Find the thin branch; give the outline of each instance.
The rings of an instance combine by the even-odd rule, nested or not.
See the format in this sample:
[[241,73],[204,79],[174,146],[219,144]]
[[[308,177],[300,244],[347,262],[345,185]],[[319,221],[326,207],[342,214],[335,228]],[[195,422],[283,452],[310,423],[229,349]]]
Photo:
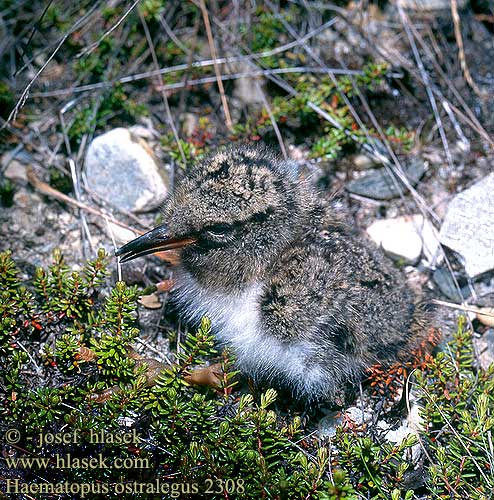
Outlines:
[[475,93],[478,97],[483,98],[482,93],[479,88],[476,84],[472,77],[470,72],[466,61],[463,42],[460,24],[460,20],[458,12],[457,0],[451,0],[451,10],[453,19],[455,36],[458,47],[458,52],[460,64],[462,69],[465,80]]
[[36,175],[32,166],[27,166],[27,179],[34,188],[45,195],[59,200],[86,211],[101,218],[106,218],[111,222],[132,232],[143,233],[110,216],[108,216],[99,210],[89,206],[84,203],[74,199],[66,195],[55,189],[48,184],[40,180]]
[[[105,215],[105,220],[108,232],[109,232],[112,242],[114,248],[114,252],[116,252],[118,247],[117,246],[115,237],[114,232],[107,217]],[[122,265],[119,258],[117,258],[117,279],[119,282],[122,281]]]
[[217,80],[218,87],[223,108],[225,116],[226,124],[227,128],[231,131],[233,126],[227,101],[219,68],[219,66],[216,62],[217,55],[210,24],[209,17],[205,4],[205,0],[199,0],[199,5],[203,16],[209,45],[210,49],[211,55],[214,61],[214,68]]
[[453,161],[447,138],[444,129],[435,98],[432,91],[428,73],[425,69],[416,44],[410,28],[410,24],[408,16],[405,13],[400,3],[398,3],[398,8],[401,19],[416,61],[416,63],[422,77],[428,97],[440,135],[446,155],[449,167],[453,169]]
[[[181,143],[179,137],[178,132],[173,119],[170,108],[166,92],[162,89],[163,85],[163,79],[161,75],[158,75],[158,79],[160,84],[160,88],[162,99],[163,101],[168,122],[172,130],[173,135],[182,159],[184,165],[188,164],[187,163],[186,157]],[[155,50],[147,24],[141,12],[139,10],[139,16],[144,29],[145,34],[149,49],[150,49],[154,65],[156,69],[159,69],[159,65]]]
[[6,125],[16,118],[17,114],[22,106],[24,105],[28,97],[30,89],[41,74],[50,63],[58,52],[64,43],[92,13],[96,8],[97,3],[82,17],[75,22],[74,24],[61,39],[50,56],[48,57],[46,61],[27,85],[21,95],[13,109],[10,113],[7,119],[0,128],[0,130],[4,129]]
[[282,136],[280,131],[268,100],[267,99],[264,92],[261,87],[260,82],[254,79],[254,83],[257,89],[260,94],[265,108],[268,114],[275,133],[277,137],[280,147],[282,153],[285,159],[289,158],[288,157]]
[[95,42],[76,55],[76,59],[89,54],[95,50],[105,38],[111,34],[128,16],[139,2],[141,0],[135,0],[135,1],[118,21],[108,30]]
[[441,104],[443,108],[446,112],[449,118],[452,123],[456,133],[460,140],[469,151],[470,149],[470,142],[465,135],[452,111],[451,107],[447,101],[443,100]]
[[[39,18],[35,23],[31,30],[31,32],[27,41],[23,48],[19,58],[21,60],[23,59],[27,49],[30,45],[36,31],[38,31],[39,27],[52,3],[53,3],[53,0],[49,0],[49,1],[44,8],[43,12]],[[16,70],[13,74],[15,78],[20,70]]]
[[438,305],[449,308],[466,312],[470,312],[478,314],[485,316],[494,318],[494,314],[487,311],[485,311],[480,308],[474,306],[462,305],[450,302],[440,300],[436,299],[432,299],[431,302]]
[[[221,80],[231,80],[248,77],[256,77],[263,76],[267,77],[273,75],[297,73],[327,73],[327,68],[300,66],[298,67],[264,69],[257,69],[252,71],[221,75]],[[101,82],[99,83],[64,89],[43,92],[33,93],[32,97],[46,98],[51,97],[56,97],[69,94],[97,90],[101,88],[111,87],[116,82]],[[217,81],[217,76],[195,79],[168,84],[162,84],[157,89],[169,90],[210,83]],[[171,67],[139,74],[137,80],[156,76],[165,73],[172,73],[174,69]],[[356,70],[347,70],[336,68],[330,68],[334,75],[362,75],[364,71]],[[127,80],[128,76],[115,81],[119,83],[127,83],[135,80]],[[194,67],[194,62],[189,67]],[[229,58],[232,60],[241,58]],[[175,70],[179,71],[182,68]]]
[[[77,201],[80,202],[81,192],[79,179],[77,174],[75,161],[71,158],[68,159],[69,163],[74,191]],[[80,220],[82,228],[82,234],[85,234],[89,243],[90,248],[93,253],[95,252],[94,246],[92,240],[92,238],[86,217],[82,210],[79,210]],[[83,250],[85,246],[87,245],[83,245]]]

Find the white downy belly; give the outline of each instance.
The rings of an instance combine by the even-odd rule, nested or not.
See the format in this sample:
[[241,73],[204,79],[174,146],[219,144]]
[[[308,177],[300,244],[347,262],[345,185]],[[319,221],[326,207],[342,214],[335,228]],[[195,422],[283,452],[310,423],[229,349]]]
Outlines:
[[262,283],[253,283],[237,294],[229,294],[214,292],[201,286],[186,270],[178,269],[176,274],[177,284],[173,291],[173,297],[185,319],[197,323],[204,315],[210,319],[215,336],[220,343],[232,349],[237,359],[238,368],[255,379],[280,379],[297,392],[314,391],[324,391],[325,375],[321,367],[307,361],[315,352],[307,342],[281,342],[268,332],[264,332],[261,320],[260,300],[263,287]]

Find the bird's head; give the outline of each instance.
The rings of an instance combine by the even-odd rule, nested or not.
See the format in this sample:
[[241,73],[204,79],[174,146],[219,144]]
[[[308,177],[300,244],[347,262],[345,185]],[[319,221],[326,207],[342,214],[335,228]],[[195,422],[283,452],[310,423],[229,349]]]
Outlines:
[[299,230],[311,200],[304,183],[299,178],[296,166],[291,162],[279,160],[265,148],[244,145],[219,151],[190,169],[166,204],[163,213],[166,223],[128,243],[116,251],[122,262],[155,252],[171,249],[181,248],[181,261],[183,266],[201,282],[227,288],[256,279],[267,267],[279,251],[293,239]]

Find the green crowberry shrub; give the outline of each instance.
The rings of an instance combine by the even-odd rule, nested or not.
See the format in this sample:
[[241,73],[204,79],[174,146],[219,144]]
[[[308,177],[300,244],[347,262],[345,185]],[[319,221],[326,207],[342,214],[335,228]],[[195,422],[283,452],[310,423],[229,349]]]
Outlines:
[[[241,391],[233,391],[236,374],[230,354],[215,352],[210,322],[205,318],[196,332],[189,334],[171,364],[162,366],[151,384],[146,371],[152,361],[131,356],[133,343],[139,335],[137,305],[138,289],[119,282],[112,288],[107,285],[108,256],[102,251],[79,272],[69,270],[60,252],[55,251],[52,265],[47,270],[39,269],[32,280],[23,284],[10,254],[0,252],[0,498],[106,498],[325,499],[379,499],[406,500],[432,498],[490,498],[494,484],[492,471],[493,369],[483,370],[476,365],[470,333],[461,322],[455,337],[421,372],[416,370],[410,383],[421,398],[423,430],[404,439],[400,444],[387,443],[370,424],[355,425],[347,420],[330,440],[318,441],[309,429],[303,429],[300,416],[287,417],[284,412],[275,412],[276,391],[269,389],[258,398]],[[220,383],[216,388],[191,385],[188,376],[197,367],[213,361],[220,367]],[[411,457],[418,446],[422,451],[416,460]]]
[[[2,282],[0,302],[0,433],[4,455],[0,465],[0,496],[24,485],[31,488],[25,498],[37,491],[46,494],[46,498],[108,498],[124,495],[129,498],[196,498],[199,492],[210,498],[293,498],[318,497],[318,491],[328,490],[329,449],[322,447],[311,454],[299,445],[303,435],[299,419],[281,422],[270,408],[276,399],[276,391],[268,390],[257,403],[249,393],[236,398],[230,394],[234,375],[228,356],[221,357],[222,387],[216,390],[188,385],[183,374],[215,355],[209,321],[204,320],[197,332],[188,336],[173,364],[164,369],[151,387],[146,383],[145,365],[138,365],[127,350],[137,336],[137,289],[118,282],[108,294],[104,284],[108,257],[102,252],[80,272],[69,271],[60,252],[55,252],[52,266],[47,270],[38,269],[32,283],[21,284],[13,261],[8,253],[0,253],[0,275]],[[19,432],[19,441],[12,442],[12,428]],[[66,491],[64,484],[75,485],[73,491]],[[81,484],[92,488],[86,494]],[[332,490],[340,491],[337,483]]]

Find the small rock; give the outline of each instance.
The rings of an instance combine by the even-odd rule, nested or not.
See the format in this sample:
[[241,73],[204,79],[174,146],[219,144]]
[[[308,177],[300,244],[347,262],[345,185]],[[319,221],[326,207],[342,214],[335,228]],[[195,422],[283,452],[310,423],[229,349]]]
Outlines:
[[199,120],[197,115],[192,113],[184,113],[181,118],[182,118],[182,126],[181,124],[183,134],[187,137],[191,137],[193,135],[199,124]]
[[41,200],[36,193],[32,193],[24,189],[19,189],[15,194],[13,200],[15,205],[25,210],[31,210],[35,204],[41,203]]
[[490,328],[480,337],[474,336],[473,340],[476,351],[478,354],[480,364],[483,369],[488,369],[490,365],[494,364],[494,328]]
[[487,346],[492,352],[494,355],[494,328],[488,328],[490,329],[486,331],[483,336],[485,341],[487,342]]
[[494,268],[494,173],[492,173],[476,183],[470,188],[455,196],[448,206],[447,213],[441,228],[439,237],[442,244],[447,246],[456,252],[462,257],[465,270],[470,277],[474,277]]
[[330,438],[336,436],[336,427],[343,423],[343,418],[340,412],[332,412],[319,420],[318,425],[318,433],[321,438]]
[[480,307],[491,307],[494,303],[494,275],[489,281],[485,282],[479,281],[474,284],[474,289],[477,296],[476,304]]
[[117,420],[119,425],[122,426],[124,426],[130,428],[134,426],[136,421],[136,419],[129,417],[127,417],[119,416]]
[[430,205],[439,219],[443,221],[446,214],[448,205],[453,196],[449,193],[447,189],[446,184],[443,180],[437,178],[432,180],[429,184],[429,189],[432,191],[430,197]]
[[[363,176],[347,183],[346,189],[351,193],[370,198],[381,200],[389,200],[397,197],[406,192],[405,186],[396,176],[395,180],[387,168],[380,168],[369,172]],[[415,159],[403,167],[406,176],[411,184],[415,186],[423,175],[426,169],[424,164],[420,159]]]
[[[445,10],[450,11],[451,7],[451,0],[401,0],[401,6],[405,9],[415,11],[430,11]],[[457,0],[457,8],[461,9],[465,7],[467,3],[467,0]]]
[[159,136],[155,129],[153,129],[140,125],[135,125],[133,126],[132,126],[128,129],[132,136],[138,137],[142,139],[148,140],[150,141],[157,138]]
[[367,228],[367,232],[376,244],[380,245],[388,255],[407,264],[416,264],[418,261],[423,251],[428,258],[436,254],[438,247],[438,242],[435,229],[429,221],[425,220],[422,215],[413,215],[381,220],[376,221]]
[[142,141],[136,140],[128,130],[123,128],[117,128],[95,138],[89,146],[85,161],[85,167],[88,189],[99,196],[108,203],[123,210],[135,212],[151,210],[158,207],[168,194],[168,179],[165,174],[161,172],[156,163],[149,148]]
[[235,80],[234,96],[240,100],[244,105],[253,105],[260,104],[264,102],[264,98],[262,88],[263,84],[263,80],[259,78],[245,77],[241,77]]
[[476,318],[484,325],[494,328],[494,307],[482,307],[484,308],[479,308],[477,314],[476,313]]
[[359,170],[366,170],[370,168],[375,165],[375,161],[373,159],[366,155],[362,154],[356,154],[352,159],[352,161],[355,167]]
[[16,160],[12,160],[8,165],[4,172],[4,176],[9,179],[13,181],[25,183],[27,182],[27,167],[23,164]]
[[455,302],[461,303],[471,295],[470,289],[467,287],[461,287],[459,292],[449,270],[443,268],[439,268],[434,271],[433,276],[433,280],[438,286],[442,293],[449,299]]
[[303,145],[296,145],[290,144],[288,147],[288,154],[290,158],[291,159],[295,161],[301,162],[306,160],[307,159],[309,155],[309,151],[307,147]]
[[4,169],[14,160],[20,161],[22,163],[27,164],[31,164],[33,161],[33,157],[30,153],[23,149],[19,149],[19,147],[15,148],[15,149],[5,153],[1,156],[0,163],[1,168]]
[[138,235],[132,231],[123,227],[112,222],[108,221],[107,227],[110,237],[114,237],[116,244],[122,244],[130,241]]
[[153,294],[145,295],[141,296],[138,301],[143,306],[148,309],[159,309],[162,307],[162,303],[161,303],[157,294],[155,293],[151,293]]
[[[387,431],[384,436],[386,440],[397,445],[399,445],[412,434],[418,436],[419,431],[423,430],[423,419],[420,418],[419,425],[413,423],[408,420],[403,422],[397,429],[392,429]],[[408,452],[411,456],[411,462],[414,463],[418,462],[422,453],[422,449],[417,436],[416,440],[417,442],[412,446]],[[417,406],[416,414],[419,415]],[[410,413],[414,412],[413,407]]]
[[422,415],[422,408],[416,399],[416,396],[411,392],[409,401],[412,405],[406,418],[402,420],[401,425],[395,429],[389,429],[384,421],[380,421],[377,425],[386,431],[385,436],[386,440],[399,444],[411,434],[423,431],[424,427],[424,419]]
[[397,444],[402,443],[408,436],[412,431],[407,424],[403,424],[394,430],[388,430],[385,435],[386,440]]
[[350,407],[346,409],[345,413],[355,424],[359,425],[363,425],[363,424],[372,420],[372,414],[369,412],[357,407]]

